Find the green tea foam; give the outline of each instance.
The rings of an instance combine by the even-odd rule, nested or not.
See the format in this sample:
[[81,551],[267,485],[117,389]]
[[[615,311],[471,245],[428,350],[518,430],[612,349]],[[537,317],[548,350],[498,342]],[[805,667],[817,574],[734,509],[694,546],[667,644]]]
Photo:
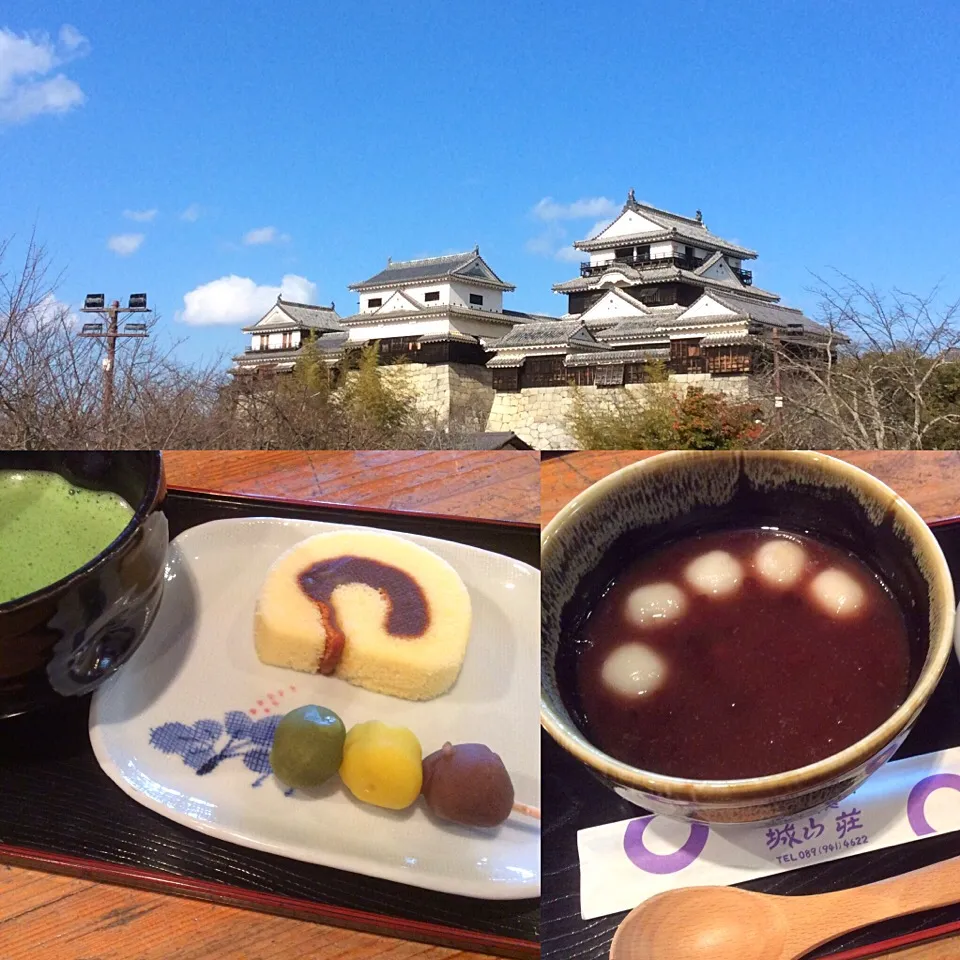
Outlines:
[[0,474],[0,603],[4,603],[56,582],[86,564],[112,543],[130,521],[134,512],[130,505],[116,493],[90,490],[75,485],[53,472],[2,470]]

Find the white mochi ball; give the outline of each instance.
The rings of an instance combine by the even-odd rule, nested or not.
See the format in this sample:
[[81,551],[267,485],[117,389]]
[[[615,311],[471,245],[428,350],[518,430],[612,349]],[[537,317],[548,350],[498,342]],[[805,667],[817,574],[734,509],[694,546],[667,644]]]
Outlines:
[[755,570],[768,585],[783,588],[793,586],[802,576],[806,562],[806,553],[800,545],[790,539],[776,538],[763,544],[754,555]]
[[687,610],[687,599],[682,590],[670,583],[657,583],[639,587],[630,593],[626,601],[626,617],[635,626],[645,627],[658,626],[681,617]]
[[865,600],[865,592],[855,579],[845,572],[835,568],[830,568],[817,575],[810,584],[810,594],[816,604],[833,617],[851,617],[860,612]]
[[716,597],[724,597],[729,596],[739,589],[743,579],[743,570],[741,564],[728,552],[720,550],[713,550],[692,561],[685,569],[684,576],[691,587],[700,593]]
[[667,667],[663,657],[650,647],[641,643],[631,642],[619,646],[606,658],[601,671],[602,679],[607,688],[623,696],[638,697],[653,693],[661,687],[666,677]]

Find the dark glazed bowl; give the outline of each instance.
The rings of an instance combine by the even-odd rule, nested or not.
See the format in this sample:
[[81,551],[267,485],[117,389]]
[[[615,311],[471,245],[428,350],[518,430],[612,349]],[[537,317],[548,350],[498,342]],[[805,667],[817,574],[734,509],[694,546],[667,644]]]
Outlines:
[[[542,534],[541,720],[556,741],[622,797],[657,814],[704,822],[743,823],[786,819],[844,797],[893,755],[908,733],[938,683],[951,653],[956,612],[950,571],[934,536],[916,512],[881,481],[842,461],[819,453],[791,452],[704,453],[680,452],[656,455],[606,477],[575,498],[551,521]],[[912,687],[905,701],[885,723],[843,751],[802,768],[753,779],[705,781],[662,776],[618,761],[594,746],[584,734],[574,693],[575,639],[584,616],[617,572],[639,553],[676,538],[716,529],[762,524],[808,534],[856,553],[882,577],[905,614],[912,650]]]
[[40,470],[58,473],[78,486],[116,492],[134,508],[134,516],[124,530],[106,549],[74,573],[42,589],[0,605],[0,719],[34,711],[92,691],[127,661],[140,643],[155,614],[161,597],[169,528],[161,508],[165,493],[163,462],[159,451],[141,452],[0,452],[0,470]]

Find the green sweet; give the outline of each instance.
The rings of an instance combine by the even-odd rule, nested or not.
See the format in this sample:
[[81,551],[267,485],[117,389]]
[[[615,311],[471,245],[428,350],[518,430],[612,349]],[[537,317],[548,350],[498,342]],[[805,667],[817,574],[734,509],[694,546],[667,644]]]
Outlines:
[[273,771],[277,778],[288,786],[303,789],[319,787],[338,771],[342,760],[346,731],[342,720],[332,711],[322,706],[308,705],[296,709],[285,715],[276,728],[270,759]]

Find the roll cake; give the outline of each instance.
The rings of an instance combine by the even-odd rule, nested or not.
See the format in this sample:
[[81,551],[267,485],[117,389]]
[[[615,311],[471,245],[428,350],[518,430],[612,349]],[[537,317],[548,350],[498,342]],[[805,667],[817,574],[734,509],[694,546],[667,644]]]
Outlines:
[[257,602],[254,629],[256,652],[263,663],[301,671],[332,675],[370,690],[410,700],[429,700],[449,690],[460,672],[470,635],[471,607],[468,591],[456,571],[436,554],[402,537],[374,531],[344,531],[316,535],[289,549],[271,566]]

